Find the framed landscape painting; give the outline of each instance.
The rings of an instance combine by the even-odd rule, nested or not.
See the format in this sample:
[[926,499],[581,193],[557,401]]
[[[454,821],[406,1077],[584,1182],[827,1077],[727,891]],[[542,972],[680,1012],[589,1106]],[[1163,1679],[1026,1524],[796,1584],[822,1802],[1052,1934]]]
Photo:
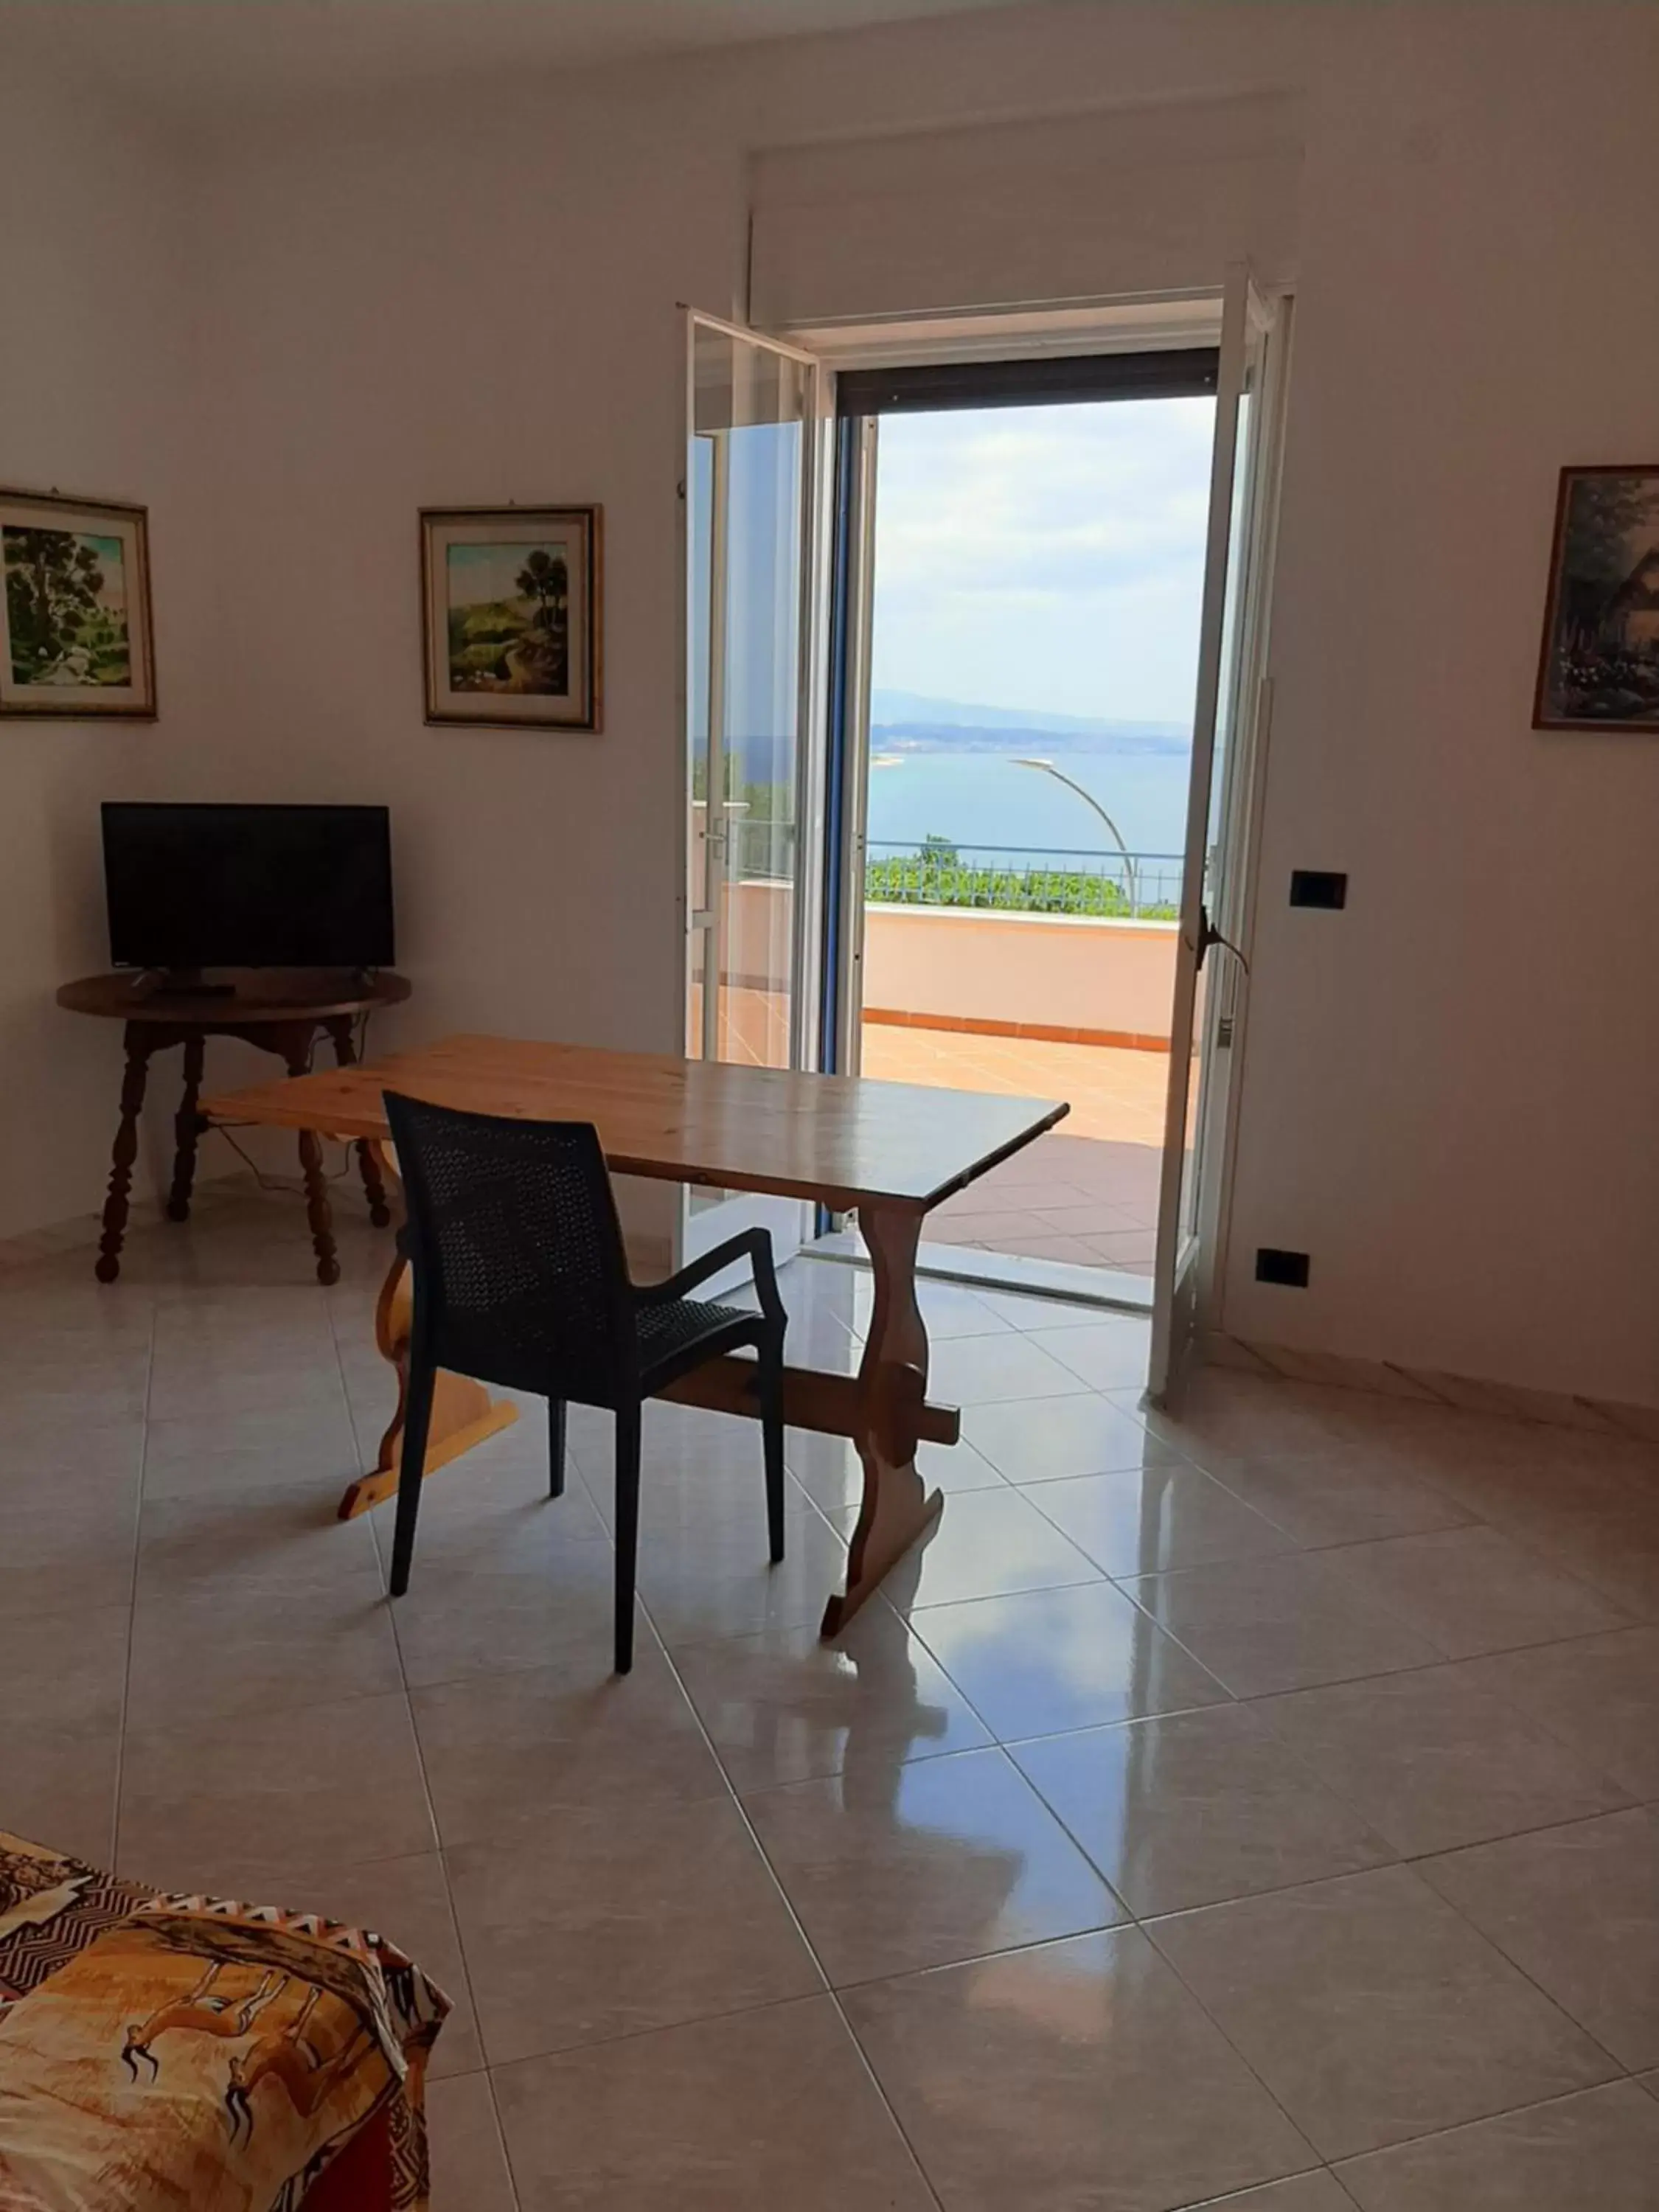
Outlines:
[[539,726],[594,732],[601,727],[601,508],[583,507],[422,510],[427,713],[428,722]]
[[0,635],[0,716],[155,718],[156,703],[150,612],[146,514],[144,508],[0,490],[0,542],[4,573],[3,635]]
[[1534,717],[1534,727],[1659,732],[1659,464],[1568,468],[1562,470]]

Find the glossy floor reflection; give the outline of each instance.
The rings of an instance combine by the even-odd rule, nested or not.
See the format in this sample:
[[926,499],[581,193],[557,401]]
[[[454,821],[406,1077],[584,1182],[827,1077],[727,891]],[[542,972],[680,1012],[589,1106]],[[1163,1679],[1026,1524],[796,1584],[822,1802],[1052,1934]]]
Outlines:
[[[410,1593],[386,1598],[386,1515],[341,1525],[332,1510],[391,1410],[368,1322],[386,1244],[341,1200],[343,1282],[321,1292],[292,1206],[211,1188],[191,1230],[140,1230],[118,1285],[97,1287],[83,1249],[0,1272],[0,1665],[7,1686],[0,1821],[161,1884],[238,1892],[376,1923],[419,1956],[456,2000],[432,2083],[435,2212],[895,2207],[895,2212],[1649,2212],[1659,2148],[1659,1456],[1621,1440],[1485,1418],[1443,1406],[1208,1372],[1175,1419],[1141,1407],[1145,1326],[1060,1305],[930,1285],[935,1392],[964,1402],[964,1444],[927,1455],[946,1501],[937,1534],[832,1647],[815,1630],[859,1494],[857,1461],[841,1443],[791,1432],[785,1565],[768,1567],[758,1438],[746,1423],[659,1406],[648,1419],[637,1670],[610,1677],[611,1462],[607,1420],[573,1412],[566,1495],[548,1498],[540,1409],[428,1485]],[[799,1353],[842,1370],[855,1364],[870,1315],[865,1276],[805,1260],[785,1271]]]

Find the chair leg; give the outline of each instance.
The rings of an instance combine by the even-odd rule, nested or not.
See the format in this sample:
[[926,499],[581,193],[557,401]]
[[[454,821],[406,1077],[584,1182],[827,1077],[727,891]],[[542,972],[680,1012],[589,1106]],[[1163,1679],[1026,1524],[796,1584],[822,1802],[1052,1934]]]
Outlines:
[[431,1361],[416,1358],[411,1347],[409,1357],[399,1481],[394,1529],[391,1583],[392,1595],[403,1595],[408,1586],[424,1470],[436,1371]]
[[781,1336],[775,1343],[760,1348],[758,1384],[761,1406],[768,1520],[769,1558],[775,1565],[785,1557],[784,1484],[784,1428],[782,1341]]
[[615,1520],[616,1571],[615,1665],[617,1674],[630,1672],[633,1660],[642,1408],[637,1401],[617,1410],[615,1436]]
[[562,1496],[565,1487],[567,1410],[566,1401],[549,1399],[550,1479],[549,1495],[554,1498]]

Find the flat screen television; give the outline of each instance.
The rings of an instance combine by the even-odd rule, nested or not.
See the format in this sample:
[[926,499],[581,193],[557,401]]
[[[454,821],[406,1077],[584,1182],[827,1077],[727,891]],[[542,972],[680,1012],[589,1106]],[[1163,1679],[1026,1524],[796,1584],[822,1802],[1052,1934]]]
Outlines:
[[178,972],[215,967],[369,969],[389,966],[395,957],[388,810],[370,805],[105,803],[102,828],[112,963]]

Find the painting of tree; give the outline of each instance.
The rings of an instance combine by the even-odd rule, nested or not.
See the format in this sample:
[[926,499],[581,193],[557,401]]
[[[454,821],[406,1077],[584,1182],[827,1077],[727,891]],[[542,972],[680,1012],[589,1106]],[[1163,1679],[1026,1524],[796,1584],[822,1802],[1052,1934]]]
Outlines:
[[16,684],[125,684],[130,680],[130,656],[120,541],[67,530],[7,525],[3,531],[8,632],[12,678]]
[[562,695],[568,689],[568,564],[556,548],[507,542],[452,544],[447,552],[448,601],[446,611],[452,688],[461,691],[500,692],[515,695]]
[[156,704],[149,600],[147,512],[141,507],[0,489],[0,567],[5,582],[0,602],[0,716],[154,718]]
[[600,510],[597,507],[530,509],[512,507],[422,510],[428,720],[594,730],[599,726]]
[[521,594],[536,602],[535,625],[550,636],[563,619],[568,593],[568,566],[562,556],[538,547],[531,554],[516,580]]
[[1659,729],[1659,468],[1604,467],[1563,471],[1534,720],[1534,727]]
[[1643,475],[1583,473],[1575,482],[1567,510],[1564,548],[1565,566],[1575,580],[1596,582],[1610,592],[1624,582],[1638,552],[1659,546],[1659,480]]

